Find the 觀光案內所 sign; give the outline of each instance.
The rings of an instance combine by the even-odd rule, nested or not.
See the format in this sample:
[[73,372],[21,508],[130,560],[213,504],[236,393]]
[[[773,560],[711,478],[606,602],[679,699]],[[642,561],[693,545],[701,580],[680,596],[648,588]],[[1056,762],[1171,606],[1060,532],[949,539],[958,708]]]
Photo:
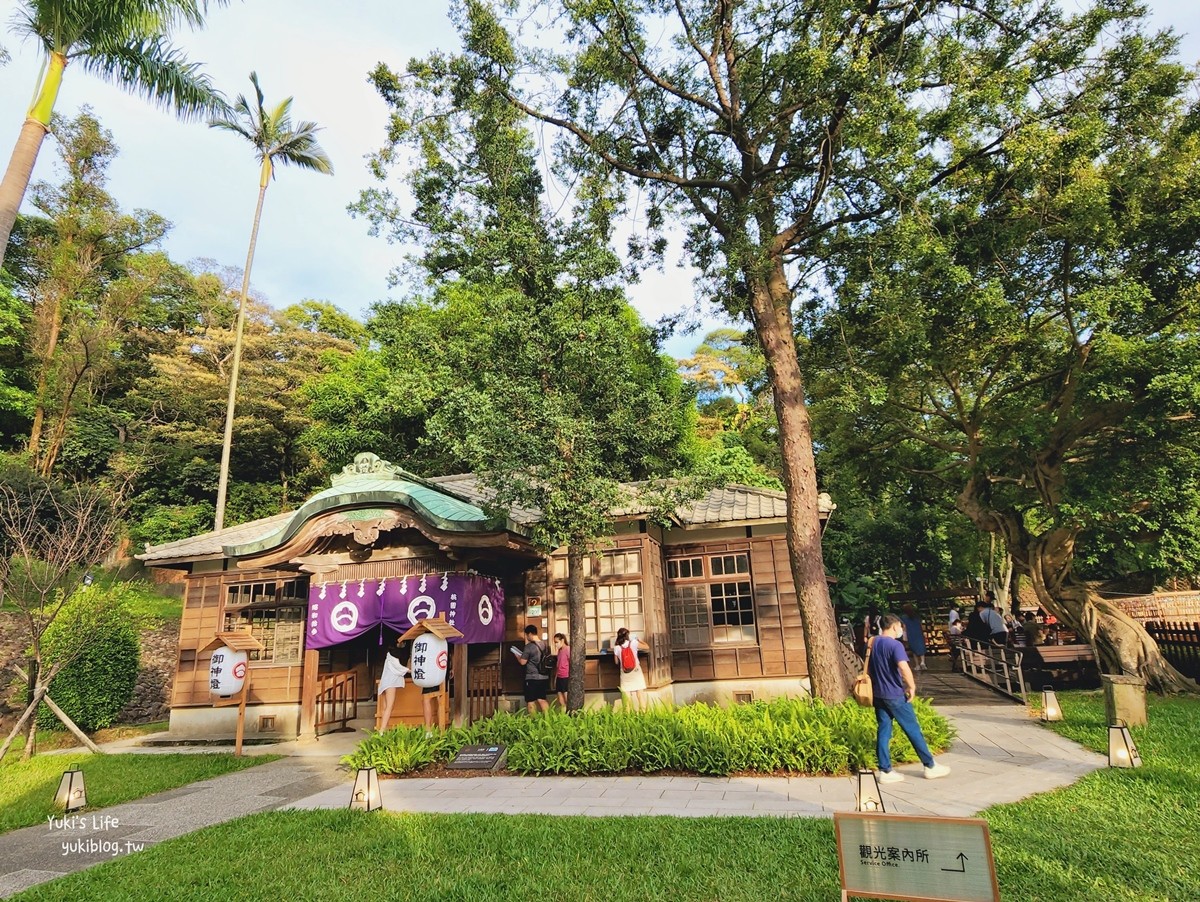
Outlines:
[[916,902],[999,902],[999,893],[987,822],[981,819],[924,817],[872,813],[840,812],[834,814],[843,896],[912,900]]

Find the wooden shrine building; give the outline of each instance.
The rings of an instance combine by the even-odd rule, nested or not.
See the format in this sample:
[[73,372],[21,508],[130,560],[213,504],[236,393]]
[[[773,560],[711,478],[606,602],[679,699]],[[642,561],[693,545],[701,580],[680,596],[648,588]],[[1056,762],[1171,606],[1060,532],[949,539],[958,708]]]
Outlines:
[[[309,737],[360,715],[356,708],[373,700],[387,648],[419,619],[442,616],[463,636],[450,640],[450,681],[444,696],[450,720],[469,722],[521,701],[523,669],[503,648],[520,641],[526,624],[536,624],[544,638],[568,632],[565,549],[543,556],[528,539],[538,511],[514,509],[505,520],[492,519],[483,511],[484,491],[471,474],[422,479],[370,454],[361,454],[323,489],[292,512],[146,549],[139,557],[147,566],[187,571],[170,728],[175,736],[233,734],[233,711],[212,706],[206,647],[218,633],[247,629],[263,646],[248,664],[253,672],[247,711],[247,735]],[[808,688],[804,642],[787,555],[783,492],[730,485],[679,508],[666,529],[633,510],[620,512],[615,533],[586,563],[586,680],[589,704],[618,697],[619,674],[609,649],[618,627],[627,627],[650,644],[644,664],[651,696],[677,701],[734,701],[806,692]],[[405,687],[391,722],[421,722],[420,689]],[[822,495],[823,520],[834,506]]]

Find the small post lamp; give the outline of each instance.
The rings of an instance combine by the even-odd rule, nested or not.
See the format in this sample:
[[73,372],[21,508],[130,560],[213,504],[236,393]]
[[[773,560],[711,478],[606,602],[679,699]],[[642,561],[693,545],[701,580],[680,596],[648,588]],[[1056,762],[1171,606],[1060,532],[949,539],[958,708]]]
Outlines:
[[1062,710],[1058,702],[1056,694],[1052,687],[1048,685],[1043,687],[1042,696],[1042,711],[1041,720],[1044,722],[1057,722],[1063,720]]
[[886,813],[875,771],[870,769],[857,771],[857,810],[861,812]]
[[372,811],[382,809],[383,805],[376,767],[358,768],[349,808],[355,810]]
[[1125,768],[1132,768],[1141,766],[1141,759],[1131,736],[1129,729],[1122,720],[1117,719],[1109,728],[1109,745],[1108,762],[1110,767]]
[[87,804],[86,791],[83,772],[73,763],[63,774],[55,798],[55,805],[68,813],[84,808]]

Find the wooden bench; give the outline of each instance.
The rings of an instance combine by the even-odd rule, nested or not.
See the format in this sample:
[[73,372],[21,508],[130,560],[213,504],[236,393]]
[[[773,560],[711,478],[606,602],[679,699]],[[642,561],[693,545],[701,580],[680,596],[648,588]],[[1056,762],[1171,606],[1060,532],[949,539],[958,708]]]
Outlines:
[[1037,690],[1037,681],[1052,684],[1074,683],[1083,688],[1100,686],[1099,673],[1093,648],[1086,644],[1050,645],[1027,646],[1024,650],[1025,670],[1031,682],[1030,688]]

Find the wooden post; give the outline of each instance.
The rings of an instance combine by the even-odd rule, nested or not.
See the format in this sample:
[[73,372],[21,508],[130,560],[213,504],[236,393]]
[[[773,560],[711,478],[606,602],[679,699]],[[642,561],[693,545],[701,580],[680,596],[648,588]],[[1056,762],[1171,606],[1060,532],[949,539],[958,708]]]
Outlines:
[[242,690],[238,710],[235,744],[235,757],[241,757],[244,736],[246,704],[250,689],[251,678],[253,670],[248,668]]
[[320,652],[316,649],[305,649],[302,668],[301,687],[301,702],[299,732],[299,739],[316,739],[316,699],[319,676],[318,672]]
[[452,646],[452,673],[454,677],[454,693],[451,699],[452,707],[452,723],[456,726],[463,726],[469,723],[469,713],[468,709],[470,676],[469,671],[467,647],[465,643]]

